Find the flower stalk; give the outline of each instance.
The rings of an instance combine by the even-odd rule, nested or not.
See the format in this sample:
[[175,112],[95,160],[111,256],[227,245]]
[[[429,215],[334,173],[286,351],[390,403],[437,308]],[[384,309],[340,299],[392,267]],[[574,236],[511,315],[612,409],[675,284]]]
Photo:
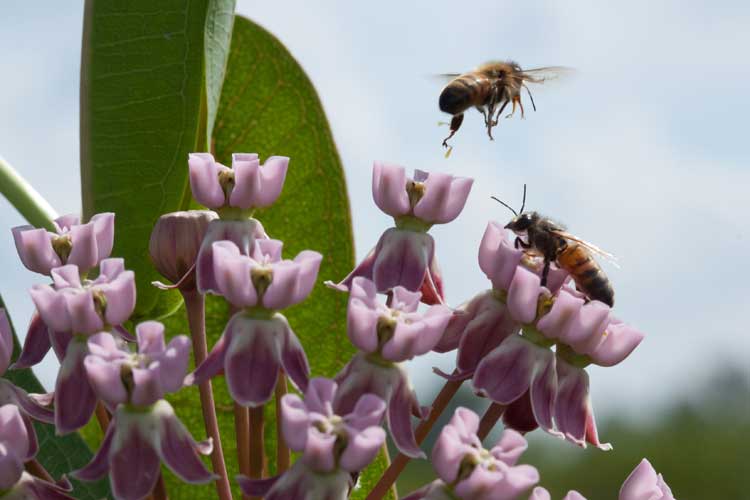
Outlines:
[[259,479],[265,476],[265,468],[264,451],[265,451],[264,428],[265,422],[264,413],[265,405],[249,408],[249,478]]
[[53,220],[58,216],[50,204],[4,159],[0,156],[0,192],[18,211],[31,225],[53,231],[55,227]]
[[281,421],[282,414],[281,399],[288,391],[287,381],[285,373],[281,369],[276,388],[275,398],[276,420],[277,424],[276,428],[277,434],[277,474],[282,474],[289,468],[291,460],[290,450],[283,435],[281,426],[277,423]]
[[[231,500],[232,496],[222,446],[211,383],[210,379],[198,385],[204,422],[207,435],[212,438],[214,447],[211,456],[211,460],[214,473],[221,477],[216,482],[217,495],[220,500]],[[184,299],[188,320],[196,366],[200,365],[206,358],[208,353],[205,326],[205,297],[194,288],[190,290],[181,290]]]
[[480,420],[477,435],[480,440],[484,440],[489,434],[497,422],[502,416],[507,406],[492,402],[487,409]]

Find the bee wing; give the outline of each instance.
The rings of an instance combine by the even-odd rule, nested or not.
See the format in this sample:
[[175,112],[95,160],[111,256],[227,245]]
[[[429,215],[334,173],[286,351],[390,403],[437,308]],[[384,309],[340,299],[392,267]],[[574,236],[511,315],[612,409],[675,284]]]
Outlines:
[[572,68],[561,66],[549,66],[547,67],[540,67],[521,71],[515,78],[519,79],[525,82],[538,83],[545,83],[550,81],[562,79],[570,76],[574,74],[575,70]]
[[565,231],[559,230],[552,230],[551,233],[571,241],[573,241],[583,246],[592,252],[602,257],[608,261],[614,266],[618,268],[620,267],[616,256],[610,253],[605,251],[597,246]]

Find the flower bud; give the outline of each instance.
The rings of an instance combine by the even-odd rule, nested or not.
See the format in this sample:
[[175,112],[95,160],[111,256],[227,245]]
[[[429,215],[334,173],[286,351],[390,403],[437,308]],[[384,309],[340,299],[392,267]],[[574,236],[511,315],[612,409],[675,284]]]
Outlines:
[[149,244],[149,253],[152,261],[159,273],[181,290],[190,290],[196,287],[195,273],[194,269],[198,253],[210,222],[218,217],[215,212],[204,210],[192,210],[165,214],[158,219],[152,231]]

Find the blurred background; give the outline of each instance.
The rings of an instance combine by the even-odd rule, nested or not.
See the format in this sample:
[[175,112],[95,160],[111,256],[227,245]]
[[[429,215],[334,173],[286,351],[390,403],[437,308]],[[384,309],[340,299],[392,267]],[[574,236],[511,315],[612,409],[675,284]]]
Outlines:
[[[554,498],[573,488],[593,499],[615,497],[616,489],[641,458],[647,455],[681,499],[750,498],[750,335],[738,314],[750,308],[742,259],[750,254],[749,161],[746,118],[750,113],[748,58],[750,6],[747,2],[634,1],[623,4],[599,2],[378,2],[369,6],[353,2],[264,2],[239,0],[237,10],[272,31],[300,61],[319,91],[346,169],[358,256],[361,260],[391,221],[371,201],[371,164],[376,159],[476,178],[466,209],[454,223],[432,229],[444,275],[448,303],[458,305],[489,285],[477,266],[477,248],[488,219],[506,220],[510,213],[489,198],[493,194],[517,207],[524,182],[529,186],[527,206],[565,222],[571,231],[620,256],[621,268],[605,267],[617,291],[616,314],[648,335],[631,357],[615,368],[591,368],[592,396],[602,439],[614,443],[616,452],[580,450],[538,432],[529,435],[533,445],[523,460],[537,465]],[[26,177],[61,214],[79,211],[78,94],[82,2],[66,0],[46,3],[4,2],[0,8],[0,153]],[[533,88],[538,113],[526,106],[527,119],[503,120],[489,142],[479,113],[470,110],[446,160],[440,144],[448,129],[437,124],[450,119],[436,108],[442,84],[430,74],[465,71],[490,59],[514,59],[524,67],[563,65],[577,68],[575,77]],[[0,261],[4,262],[0,290],[22,332],[33,310],[26,289],[41,278],[25,270],[17,259],[9,227],[25,223],[11,206],[0,200]],[[423,405],[429,403],[441,384],[430,368],[453,369],[454,355],[427,355],[409,366]],[[400,484],[403,493],[423,484],[432,476],[428,461],[416,461]],[[53,382],[55,360],[49,357],[37,372],[48,388]],[[459,402],[482,410],[485,404],[466,391]]]

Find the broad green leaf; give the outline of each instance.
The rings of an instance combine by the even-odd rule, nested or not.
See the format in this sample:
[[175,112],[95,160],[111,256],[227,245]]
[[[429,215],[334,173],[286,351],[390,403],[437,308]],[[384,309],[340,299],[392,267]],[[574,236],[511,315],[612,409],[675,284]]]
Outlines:
[[[273,35],[245,18],[236,17],[221,102],[213,136],[214,154],[221,163],[230,164],[233,152],[256,152],[264,159],[272,155],[283,155],[292,158],[282,196],[271,208],[256,214],[272,237],[283,240],[285,258],[291,258],[304,249],[314,249],[324,255],[317,286],[306,301],[285,313],[307,352],[313,376],[334,376],[355,352],[346,336],[346,296],[325,288],[322,283],[327,279],[338,280],[349,272],[354,264],[350,213],[343,169],[321,103],[308,77],[287,50]],[[232,404],[223,378],[216,377],[213,385],[217,403],[223,444],[230,477],[238,473]],[[179,413],[196,437],[205,436],[196,388],[181,391],[173,399]],[[207,308],[207,328],[210,347],[219,339],[227,320],[227,307],[221,298],[209,297]],[[275,473],[275,452],[276,446],[274,401],[266,405],[266,445],[269,473]],[[362,486],[352,498],[362,498],[382,473],[384,463],[382,458],[362,476]],[[180,498],[200,498],[211,493],[207,487],[191,487],[169,484],[170,492]],[[172,334],[188,330],[183,309],[166,321]]]
[[132,0],[121,2],[87,0],[85,9],[81,77],[81,174],[84,218],[105,211],[116,212],[116,237],[113,255],[125,257],[127,266],[137,272],[138,302],[134,319],[157,316],[173,310],[180,300],[176,293],[159,293],[148,284],[158,277],[148,258],[148,241],[153,224],[161,214],[184,209],[189,201],[187,153],[208,150],[208,138],[213,126],[232,29],[234,0]]
[[[93,456],[91,451],[82,438],[76,433],[63,436],[56,436],[54,425],[34,422],[34,426],[39,442],[39,451],[36,458],[55,479],[59,478],[63,474],[67,474],[74,487],[72,495],[81,500],[97,500],[105,497],[112,498],[107,479],[91,483],[79,482],[69,477],[69,473],[86,465]],[[3,377],[30,393],[42,393],[46,391],[30,369],[22,370],[12,370],[5,373]],[[11,321],[13,333],[14,351],[12,359],[16,360],[20,352],[20,346]],[[0,296],[0,308],[5,308],[4,302]]]

